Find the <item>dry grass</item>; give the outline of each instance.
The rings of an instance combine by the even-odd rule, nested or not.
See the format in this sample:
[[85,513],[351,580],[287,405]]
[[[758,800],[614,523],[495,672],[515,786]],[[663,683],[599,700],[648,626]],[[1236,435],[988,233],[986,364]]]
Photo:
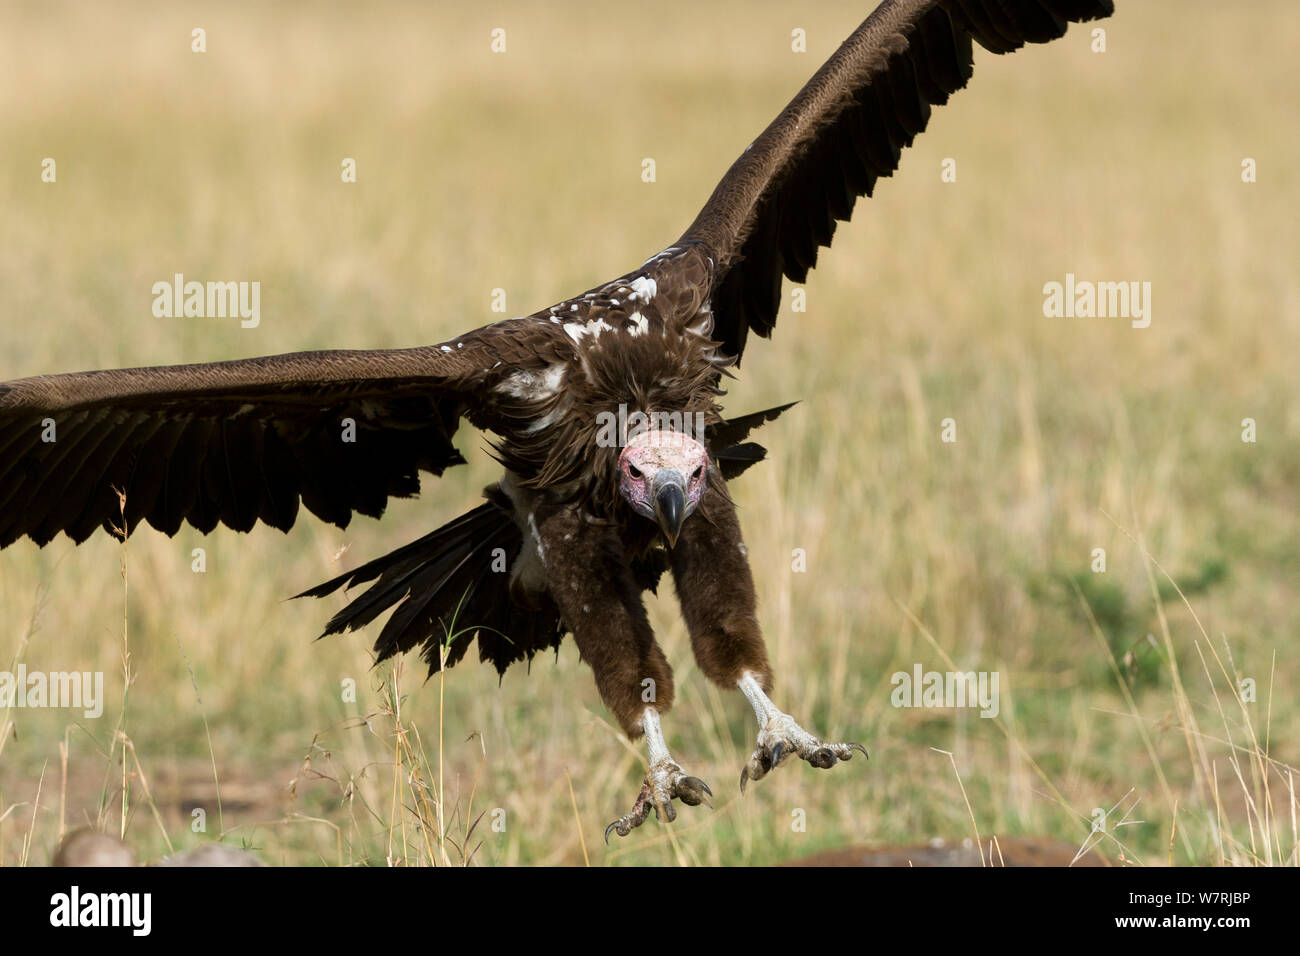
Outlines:
[[[414,663],[372,670],[366,635],[311,641],[337,603],[283,602],[285,596],[410,539],[472,505],[494,471],[471,432],[461,439],[471,465],[344,532],[306,520],[291,536],[139,532],[124,549],[104,535],[82,547],[17,545],[0,554],[0,658],[35,670],[102,669],[109,703],[97,722],[50,710],[0,713],[0,863],[46,863],[62,829],[95,819],[154,856],[219,834],[279,864],[764,863],[849,843],[1045,833],[1138,865],[1295,863],[1300,604],[1296,602],[1300,437],[1296,134],[1299,10],[1284,0],[1258,3],[1248,19],[1210,0],[1128,0],[1109,28],[1110,53],[1089,53],[1086,34],[1001,60],[980,54],[975,78],[846,227],[807,286],[808,314],[784,316],[774,345],[755,344],[730,395],[733,412],[804,400],[763,435],[773,459],[736,483],[782,705],[832,737],[864,740],[873,755],[825,774],[787,766],[740,798],[734,784],[755,730],[746,704],[700,677],[668,587],[651,614],[678,677],[679,703],[665,722],[674,754],[718,794],[713,811],[685,809],[672,829],[652,824],[606,850],[599,833],[634,797],[643,758],[615,732],[572,645],[504,678],[473,664],[426,684]],[[0,14],[0,315],[0,378],[105,366],[198,361],[308,348],[419,345],[489,321],[492,289],[506,288],[510,314],[526,313],[625,270],[674,239],[735,155],[862,16],[862,4],[671,4],[632,32],[606,8],[505,3],[474,12],[413,5],[7,5]],[[1153,282],[1153,324],[1043,318],[1041,285],[1065,274]],[[180,270],[192,278],[261,280],[263,323],[152,318],[150,285]],[[914,666],[1000,672],[1001,715],[891,707],[890,674]],[[507,26],[509,53],[488,53],[488,29]],[[357,157],[360,182],[338,183],[342,157]],[[1260,183],[1239,182],[1242,156],[1258,159]],[[43,156],[58,159],[58,185],[38,182]],[[809,54],[788,52],[792,27],[808,30]],[[188,52],[193,26],[208,29],[208,54]],[[942,158],[958,159],[958,183],[939,183]],[[1095,807],[1110,810],[1107,834],[1090,834]],[[657,159],[658,182],[639,181],[643,156]],[[938,441],[945,417],[957,419],[958,443]],[[1239,440],[1244,417],[1258,421],[1258,443]],[[1096,547],[1107,550],[1106,574],[1088,572]],[[207,549],[207,573],[190,572],[195,547]],[[1240,677],[1256,682],[1256,702],[1240,701]],[[791,571],[794,548],[807,552],[807,573]],[[207,834],[192,833],[193,809],[206,813]]]

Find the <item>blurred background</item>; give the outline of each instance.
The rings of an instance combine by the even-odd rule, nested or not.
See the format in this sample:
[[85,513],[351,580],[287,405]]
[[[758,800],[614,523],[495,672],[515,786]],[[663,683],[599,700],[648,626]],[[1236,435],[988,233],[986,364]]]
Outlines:
[[[975,75],[839,233],[806,285],[807,313],[782,315],[774,341],[753,343],[725,404],[732,414],[801,400],[760,435],[771,459],[735,482],[781,706],[830,739],[862,740],[872,755],[825,774],[790,764],[740,795],[735,784],[756,732],[748,705],[697,673],[669,585],[650,603],[653,623],[677,674],[678,703],[664,723],[675,758],[714,787],[716,801],[604,847],[600,832],[632,805],[643,771],[642,753],[619,735],[572,643],[503,677],[472,659],[428,683],[417,659],[372,669],[372,632],[312,640],[343,600],[287,601],[286,597],[416,537],[472,506],[497,472],[472,429],[459,436],[470,465],[343,532],[306,517],[293,532],[135,533],[124,547],[101,533],[85,545],[19,543],[0,553],[0,669],[104,671],[107,706],[98,721],[67,710],[0,709],[0,864],[46,864],[63,830],[88,823],[125,835],[144,859],[218,838],[279,864],[766,864],[849,846],[1034,835],[1113,864],[1296,863],[1296,794],[1287,774],[1299,763],[1300,428],[1297,134],[1300,8],[1283,0],[1233,7],[1206,0],[1120,0],[1098,53],[1088,27],[1003,59],[977,49]],[[869,11],[870,2],[777,3],[189,4],[8,2],[0,14],[0,379],[104,367],[208,361],[303,349],[431,344],[494,319],[493,290],[505,289],[508,316],[527,314],[631,269],[680,235],[726,168]],[[261,322],[153,317],[153,282],[186,279],[261,282]],[[1066,277],[1152,283],[1151,322],[1043,316],[1043,285]],[[1001,713],[891,706],[892,673],[923,669],[997,671]],[[344,159],[356,160],[356,183],[340,182]]]

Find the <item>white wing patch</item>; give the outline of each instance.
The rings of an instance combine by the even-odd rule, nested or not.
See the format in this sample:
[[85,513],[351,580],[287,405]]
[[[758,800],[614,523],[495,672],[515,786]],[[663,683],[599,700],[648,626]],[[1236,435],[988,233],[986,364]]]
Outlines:
[[514,372],[495,387],[498,391],[516,398],[534,400],[544,400],[554,397],[559,391],[566,368],[563,364],[556,363],[539,372],[524,370]]
[[639,301],[645,303],[649,303],[657,293],[657,283],[655,279],[644,276],[639,276],[631,281],[632,292],[629,296],[629,301],[634,302]]
[[583,324],[575,322],[565,323],[563,327],[565,332],[572,338],[575,343],[581,344],[584,337],[589,335],[594,339],[598,339],[602,332],[613,332],[618,330],[606,323],[602,316]]
[[656,254],[648,259],[643,263],[643,267],[655,262],[672,256],[680,251],[680,247],[674,245],[667,248]]

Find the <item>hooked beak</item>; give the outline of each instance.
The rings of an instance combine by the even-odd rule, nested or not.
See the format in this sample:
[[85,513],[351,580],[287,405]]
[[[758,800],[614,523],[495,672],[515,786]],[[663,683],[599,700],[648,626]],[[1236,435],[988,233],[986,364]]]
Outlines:
[[655,477],[655,492],[654,497],[656,519],[670,546],[674,546],[678,538],[684,518],[686,502],[684,480],[677,472],[665,470],[659,472]]

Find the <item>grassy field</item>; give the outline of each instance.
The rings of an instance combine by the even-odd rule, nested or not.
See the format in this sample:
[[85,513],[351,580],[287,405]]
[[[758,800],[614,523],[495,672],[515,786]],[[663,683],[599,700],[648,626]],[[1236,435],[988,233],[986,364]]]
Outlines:
[[[412,539],[473,505],[495,471],[473,431],[460,435],[470,465],[343,532],[306,519],[289,535],[139,531],[125,547],[102,534],[84,545],[20,543],[0,553],[0,669],[104,671],[107,706],[97,721],[68,710],[0,709],[0,864],[46,864],[63,829],[90,821],[126,835],[146,859],[217,837],[282,864],[763,864],[850,844],[1027,834],[1063,839],[1123,865],[1296,863],[1300,741],[1300,516],[1300,295],[1295,114],[1300,113],[1299,8],[1286,0],[1258,0],[1247,18],[1212,0],[1121,0],[1101,54],[1078,27],[1063,41],[1000,59],[978,50],[975,76],[839,235],[806,286],[807,314],[783,314],[774,342],[753,344],[727,402],[733,414],[799,398],[803,403],[761,434],[771,459],[735,482],[782,706],[831,738],[863,741],[872,755],[825,774],[790,764],[740,795],[735,784],[756,732],[747,704],[699,675],[669,586],[651,604],[652,620],[677,674],[678,704],[664,722],[675,757],[714,787],[716,801],[604,847],[602,828],[629,808],[643,773],[642,751],[617,733],[573,644],[504,676],[470,662],[428,683],[415,659],[373,670],[369,633],[312,641],[341,599],[307,603],[283,598]],[[869,3],[668,3],[649,16],[608,5],[5,4],[0,22],[0,379],[100,367],[203,361],[303,349],[429,344],[494,319],[493,290],[506,289],[508,314],[525,314],[632,268],[679,235],[726,167],[865,14]],[[178,272],[194,279],[261,281],[262,321],[154,318],[151,285]],[[1065,278],[1151,282],[1151,322],[1043,316],[1043,284]],[[892,706],[891,674],[922,669],[997,672],[1001,712]],[[344,157],[357,160],[357,183],[339,181]],[[506,53],[490,51],[492,27],[506,28]],[[807,54],[791,52],[792,29],[807,30]],[[1258,183],[1242,183],[1243,158],[1257,160]],[[206,29],[206,53],[190,52],[193,28]],[[43,158],[57,161],[57,182],[41,182]],[[956,159],[957,182],[940,180],[944,159]],[[641,181],[643,158],[656,160],[656,182]]]

